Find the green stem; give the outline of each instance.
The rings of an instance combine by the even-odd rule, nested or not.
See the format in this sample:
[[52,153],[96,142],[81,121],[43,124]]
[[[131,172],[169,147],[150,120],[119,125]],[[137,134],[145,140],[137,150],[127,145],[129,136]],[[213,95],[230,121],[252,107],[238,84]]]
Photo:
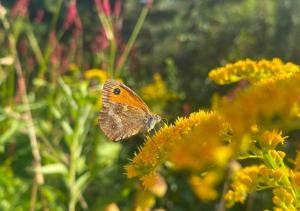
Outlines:
[[77,164],[76,166],[77,160],[76,156],[77,140],[72,140],[75,142],[71,144],[73,145],[72,146],[70,150],[70,161],[69,178],[69,197],[70,197],[69,201],[68,210],[71,211],[75,211],[76,203],[76,199],[75,201],[74,196],[75,190],[74,190],[76,179],[76,172]]
[[[16,77],[14,73],[12,68],[10,73],[9,73],[7,85],[7,93],[6,93],[8,97],[11,97],[11,101],[13,102],[13,97],[15,90],[15,79]],[[15,40],[12,33],[10,31],[10,25],[6,17],[7,16],[2,16],[1,19],[2,24],[6,32],[7,32],[10,44],[11,45],[15,45]],[[12,50],[14,49],[10,49],[14,52],[11,53],[14,55],[15,51]]]
[[[280,165],[278,165],[271,155],[269,151],[269,150],[267,151],[263,151],[263,156],[265,159],[263,160],[267,161],[267,165],[268,163],[272,168],[273,169],[282,168],[285,170],[283,171],[288,171],[288,169],[282,160],[281,158],[280,161]],[[283,186],[284,186],[290,190],[292,194],[294,199],[295,199],[295,202],[297,202],[298,197],[296,192],[293,187],[290,180],[289,175],[287,175],[285,174],[282,179]],[[291,206],[295,207],[292,205],[291,205]]]
[[37,40],[35,36],[31,27],[31,25],[28,25],[27,27],[26,34],[30,44],[35,56],[38,63],[40,67],[40,71],[41,69],[43,72],[38,73],[43,76],[44,75],[44,70],[46,69],[46,65],[43,54],[42,53]]
[[78,168],[77,164],[78,164],[81,156],[83,145],[83,140],[85,140],[86,134],[86,127],[88,118],[91,110],[91,106],[86,106],[83,110],[79,110],[80,117],[77,120],[72,137],[72,142],[70,148],[70,158],[69,179],[69,183],[68,181],[69,189],[69,197],[68,211],[75,211],[78,200],[83,199],[82,196],[82,191],[85,189],[79,189],[78,184],[76,187],[76,182],[77,184],[79,180],[76,176],[78,172]]
[[117,52],[116,45],[116,41],[115,37],[114,32],[112,21],[110,17],[106,16],[103,12],[99,11],[98,12],[98,16],[101,23],[105,32],[106,37],[109,41],[110,45],[110,51],[109,62],[108,71],[113,78],[114,73],[114,69],[116,53]]
[[[43,65],[39,71],[39,77],[41,77],[42,78],[49,62],[49,59],[51,54],[55,48],[57,46],[49,42],[50,40],[51,33],[55,31],[56,24],[57,24],[60,13],[62,6],[63,0],[60,0],[57,5],[57,7],[51,21],[48,39],[47,39],[48,41],[46,45],[45,49],[43,53],[44,57],[45,65],[44,67]],[[61,37],[57,36],[57,40],[59,40],[59,38]]]
[[110,41],[110,52],[109,67],[109,72],[110,72],[112,77],[114,77],[114,75],[115,61],[117,49],[116,48],[116,40],[114,39]]
[[120,73],[120,72],[124,66],[130,52],[134,44],[141,29],[144,23],[146,17],[149,11],[149,7],[147,6],[145,6],[142,10],[137,22],[132,33],[124,50],[120,58],[120,60],[117,66],[116,71],[116,73],[117,77]]
[[262,151],[263,152],[263,156],[264,160],[266,160],[268,165],[269,165],[273,168],[271,169],[276,169],[278,167],[272,156],[270,155],[269,151]]

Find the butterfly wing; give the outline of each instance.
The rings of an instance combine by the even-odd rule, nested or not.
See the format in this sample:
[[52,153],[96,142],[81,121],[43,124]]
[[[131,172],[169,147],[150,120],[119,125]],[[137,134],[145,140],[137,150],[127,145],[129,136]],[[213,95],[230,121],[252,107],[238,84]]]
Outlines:
[[[103,87],[102,94],[103,105],[110,103],[117,103],[130,106],[134,108],[140,109],[147,113],[150,113],[150,109],[148,107],[140,97],[132,90],[124,84],[118,81],[110,79],[106,81]],[[119,93],[117,92],[115,91],[119,91]]]
[[147,130],[147,126],[145,120],[150,113],[150,111],[146,104],[129,88],[123,84],[117,81],[112,80],[108,80],[104,85],[102,95],[103,104],[103,108],[100,113],[99,120],[100,127],[107,136],[114,141],[118,141],[132,136],[143,131]]
[[102,108],[104,109],[100,112],[99,121],[100,127],[105,134],[113,141],[117,141],[128,138],[137,134],[145,130],[145,124],[143,120],[146,118],[146,113],[139,109],[135,109],[129,106],[125,107],[120,104],[112,103],[107,106]]

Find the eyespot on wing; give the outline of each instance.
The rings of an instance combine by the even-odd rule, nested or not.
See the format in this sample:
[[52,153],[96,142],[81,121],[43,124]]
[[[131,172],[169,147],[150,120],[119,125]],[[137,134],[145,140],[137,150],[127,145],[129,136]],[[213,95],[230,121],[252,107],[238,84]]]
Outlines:
[[110,79],[105,82],[102,93],[103,101],[104,104],[113,103],[118,103],[127,105],[136,108],[140,109],[146,112],[146,113],[150,113],[150,111],[148,107],[140,97],[132,90],[128,87],[122,83],[115,80]]

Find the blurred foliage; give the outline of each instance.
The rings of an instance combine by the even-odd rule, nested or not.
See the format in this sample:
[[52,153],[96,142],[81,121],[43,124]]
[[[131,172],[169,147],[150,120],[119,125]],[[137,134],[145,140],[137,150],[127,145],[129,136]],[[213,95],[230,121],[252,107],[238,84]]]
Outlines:
[[[203,178],[198,175],[191,177],[188,171],[180,172],[170,169],[170,162],[162,166],[153,189],[146,190],[134,179],[127,180],[124,167],[134,155],[141,143],[141,135],[125,143],[112,143],[102,134],[97,124],[97,115],[101,108],[101,87],[105,79],[113,76],[120,78],[140,94],[153,110],[171,122],[178,116],[183,116],[211,104],[216,108],[220,100],[219,95],[225,94],[232,85],[215,86],[207,76],[209,70],[233,61],[248,58],[254,59],[278,57],[299,64],[300,51],[298,47],[300,36],[300,2],[295,0],[225,0],[190,0],[186,1],[172,0],[149,1],[123,0],[91,0],[87,1],[65,0],[2,0],[0,8],[0,110],[0,210],[124,210],[158,208],[169,210],[210,210],[220,206],[222,201],[204,203],[197,198],[204,195],[196,186],[204,186],[209,190],[207,198],[214,198],[215,192],[222,193],[222,187],[207,188],[221,180],[210,173]],[[270,199],[271,192],[253,193],[245,204],[236,206],[233,210],[243,210],[256,202],[252,210],[264,209],[272,203]],[[295,155],[295,142],[289,142],[286,153]],[[296,130],[291,135],[295,140],[299,137]],[[246,84],[240,84],[241,89]]]
[[[133,69],[146,69],[150,71],[162,71],[168,79],[168,72],[169,62],[171,59],[178,71],[177,75],[179,90],[184,90],[185,94],[184,102],[189,102],[195,111],[201,106],[209,104],[209,97],[215,88],[207,79],[207,74],[209,70],[221,65],[241,59],[251,58],[256,59],[264,58],[268,59],[275,57],[294,62],[299,64],[300,51],[297,45],[299,43],[300,35],[299,27],[300,23],[300,17],[298,11],[300,7],[300,2],[293,0],[283,0],[279,1],[269,0],[265,1],[249,0],[212,0],[190,1],[167,0],[154,2],[153,7],[148,17],[138,43],[137,60]],[[129,12],[136,11],[135,1],[131,1]],[[145,72],[137,72],[140,78],[144,77]]]

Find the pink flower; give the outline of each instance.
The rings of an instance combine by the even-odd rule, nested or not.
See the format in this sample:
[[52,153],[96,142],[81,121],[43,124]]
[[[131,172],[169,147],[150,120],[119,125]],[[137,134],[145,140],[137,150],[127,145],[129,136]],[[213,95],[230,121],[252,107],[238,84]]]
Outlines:
[[111,9],[109,0],[94,0],[96,6],[99,12],[105,12],[103,13],[107,16],[110,16],[111,12]]
[[111,12],[110,4],[109,0],[103,0],[103,11],[107,17],[108,16],[109,16]]
[[76,28],[78,31],[82,31],[82,25],[80,19],[78,15],[76,4],[76,2],[75,0],[71,0],[68,6],[67,15],[67,16],[63,24],[63,28],[66,30],[70,28],[70,26],[74,24]]
[[28,13],[28,8],[30,1],[28,0],[18,0],[14,5],[11,12],[12,17],[16,17],[18,16],[23,17],[27,15]]

